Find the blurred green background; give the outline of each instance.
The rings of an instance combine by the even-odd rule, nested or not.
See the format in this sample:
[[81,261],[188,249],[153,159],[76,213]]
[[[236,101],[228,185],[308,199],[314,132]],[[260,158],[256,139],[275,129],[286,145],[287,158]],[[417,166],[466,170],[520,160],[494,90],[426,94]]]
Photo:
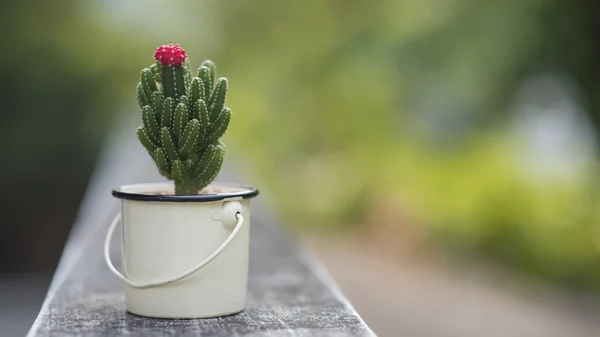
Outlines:
[[[595,18],[599,5],[593,1],[508,0],[502,1],[455,0],[451,2],[431,0],[179,1],[177,5],[160,1],[6,1],[0,4],[0,20],[5,36],[4,50],[0,55],[0,144],[5,145],[0,167],[0,219],[0,272],[54,270],[104,137],[119,114],[135,107],[135,87],[141,69],[151,64],[155,47],[173,41],[186,48],[195,67],[204,59],[215,60],[220,74],[230,80],[229,104],[235,115],[225,139],[249,182],[269,192],[262,195],[294,230],[334,234],[352,231],[382,231],[389,241],[403,241],[401,228],[413,228],[426,233],[428,244],[459,260],[482,259],[523,275],[570,288],[600,290],[600,182],[597,141],[600,130],[600,73],[595,65],[600,58],[600,22]],[[381,224],[382,204],[390,219]]]

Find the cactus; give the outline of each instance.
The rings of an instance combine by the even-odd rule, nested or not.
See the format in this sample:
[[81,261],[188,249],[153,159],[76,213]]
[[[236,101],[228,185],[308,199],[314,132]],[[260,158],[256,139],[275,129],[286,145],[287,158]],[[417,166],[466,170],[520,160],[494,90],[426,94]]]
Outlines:
[[231,110],[225,106],[228,83],[226,77],[215,80],[216,70],[215,64],[210,59],[203,62],[194,77],[186,51],[176,44],[167,44],[157,48],[154,56],[156,63],[142,70],[137,88],[137,97],[141,112],[143,125],[137,129],[137,137],[153,159],[161,175],[175,182],[175,194],[180,195],[196,194],[214,180],[221,168],[225,153],[225,145],[218,139],[225,133],[231,118]]

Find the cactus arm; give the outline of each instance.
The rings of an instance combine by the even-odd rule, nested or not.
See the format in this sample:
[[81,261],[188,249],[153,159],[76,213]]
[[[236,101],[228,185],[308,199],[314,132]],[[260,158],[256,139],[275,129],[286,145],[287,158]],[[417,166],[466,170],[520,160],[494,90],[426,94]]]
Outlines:
[[162,94],[158,91],[156,91],[152,93],[151,102],[151,106],[154,112],[154,116],[159,124],[162,120],[163,111],[162,113],[163,104],[163,99]]
[[208,68],[208,73],[210,80],[210,84],[209,88],[212,89],[212,84],[216,83],[215,82],[216,74],[216,66],[214,62],[210,60],[206,60],[202,62],[201,66]]
[[169,130],[165,127],[163,127],[161,134],[162,145],[163,145],[165,153],[170,160],[174,160],[178,159],[178,157],[174,141],[171,135]]
[[137,86],[137,99],[139,107],[142,108],[147,105],[149,104],[148,99],[145,94],[141,82],[139,82]]
[[184,82],[183,66],[179,65],[174,65],[172,66],[164,66],[163,71],[163,84],[164,92],[165,96],[177,98],[181,96],[186,94],[185,81]]
[[157,164],[158,169],[161,174],[169,179],[171,178],[169,163],[169,162],[165,153],[163,149],[158,147],[154,153],[154,157]]
[[[161,83],[162,81],[162,76],[158,77],[156,76],[157,72],[157,67],[159,66],[155,63],[156,64],[152,64],[149,68],[151,74],[155,82]],[[162,73],[162,70],[161,71]]]
[[209,157],[207,161],[202,162],[203,167],[196,179],[200,185],[205,186],[215,179],[219,172],[221,168],[224,158],[225,151],[224,147],[219,144],[212,144],[208,146],[212,148],[210,159]]
[[145,94],[146,98],[150,98],[153,92],[158,90],[156,83],[154,79],[153,72],[148,68],[146,68],[142,70],[141,75],[141,81],[143,90]]
[[192,79],[190,93],[191,102],[195,102],[199,100],[200,99],[205,99],[204,90],[204,86],[203,82],[200,78],[196,77]]
[[205,140],[209,143],[212,143],[219,139],[223,135],[227,129],[232,115],[230,108],[223,108],[219,114],[217,118],[211,125]]
[[199,110],[198,101],[195,101],[191,102],[191,109],[188,109],[189,113],[189,118],[190,120],[195,119],[199,120],[200,118]]
[[151,66],[150,67],[151,70],[154,77],[155,82],[160,83],[162,83],[162,79],[163,67],[164,67],[161,63],[157,61],[156,63]]
[[150,137],[144,127],[138,127],[136,132],[138,138],[140,142],[148,152],[148,153],[153,154],[156,149],[157,145],[156,144]]
[[209,116],[207,108],[205,102],[202,100],[198,100],[196,103],[197,108],[198,112],[198,118],[197,118],[200,124],[200,132],[198,140],[200,142],[204,141],[207,131],[209,127]]
[[177,106],[174,117],[173,132],[177,140],[180,140],[186,123],[188,121],[187,114],[187,108],[185,104],[181,103],[180,102]]
[[227,92],[228,88],[228,81],[224,78],[219,78],[216,85],[215,89],[212,94],[208,103],[208,107],[210,112],[210,120],[211,122],[217,119],[217,118],[224,106]]
[[151,108],[147,104],[142,110],[142,119],[144,127],[150,137],[154,141],[158,141],[160,137],[160,133],[158,124]]
[[185,78],[184,77],[185,75],[183,70],[184,68],[180,66],[173,66],[174,70],[174,74],[178,77],[175,78],[176,87],[176,91],[177,97],[179,97],[186,94]]
[[184,66],[183,70],[184,72],[184,76],[185,88],[190,88],[192,80],[192,76],[191,65],[189,57],[187,57],[184,62]]
[[205,66],[201,66],[198,70],[198,76],[201,80],[203,84],[204,90],[204,94],[206,100],[210,97],[213,87],[214,82],[212,76],[211,72],[209,68]]
[[182,95],[184,96],[179,97],[178,103],[180,104],[184,104],[186,107],[188,111],[187,117],[188,115],[188,117],[192,115],[189,112],[189,107],[191,106],[189,97],[186,95]]
[[210,162],[216,151],[216,147],[212,144],[206,146],[203,151],[198,160],[192,172],[194,178],[198,180],[199,177],[203,174],[206,169],[207,165],[206,164]]
[[197,139],[199,135],[200,125],[199,120],[193,119],[189,122],[188,122],[183,133],[182,140],[180,143],[180,153],[185,154],[190,153],[193,147],[196,143]]
[[172,67],[168,66],[164,66],[163,69],[162,80],[162,84],[165,96],[168,97],[176,98],[175,87],[175,79],[173,75],[173,72]]
[[169,127],[169,129],[172,125],[173,116],[175,108],[175,102],[173,98],[169,97],[168,97],[164,99],[163,104],[163,112],[161,124],[162,127]]

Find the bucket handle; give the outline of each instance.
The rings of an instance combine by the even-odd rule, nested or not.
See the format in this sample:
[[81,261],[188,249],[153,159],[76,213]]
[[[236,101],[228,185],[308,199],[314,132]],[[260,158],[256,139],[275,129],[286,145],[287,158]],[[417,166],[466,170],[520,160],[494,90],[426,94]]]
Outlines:
[[223,252],[238,234],[242,226],[244,218],[242,214],[242,207],[240,203],[235,200],[230,202],[226,202],[223,206],[222,218],[219,219],[226,228],[233,224],[232,217],[236,217],[237,223],[229,236],[214,252],[199,263],[188,270],[178,275],[166,279],[148,282],[136,282],[129,279],[118,271],[114,266],[110,257],[110,245],[114,230],[122,218],[120,211],[114,218],[108,230],[104,246],[104,255],[105,261],[110,271],[116,276],[128,285],[134,288],[149,288],[169,284],[183,279],[200,270],[212,261]]

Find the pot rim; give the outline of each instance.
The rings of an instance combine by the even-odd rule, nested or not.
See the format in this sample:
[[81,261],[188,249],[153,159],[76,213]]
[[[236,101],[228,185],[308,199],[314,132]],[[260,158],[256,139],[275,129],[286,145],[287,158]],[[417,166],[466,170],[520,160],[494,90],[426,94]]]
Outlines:
[[112,190],[112,195],[117,198],[127,200],[151,202],[212,202],[232,198],[237,198],[250,199],[256,197],[259,193],[258,189],[247,185],[235,183],[212,183],[207,186],[221,187],[232,190],[232,192],[217,193],[209,194],[187,195],[160,194],[152,193],[158,190],[173,190],[173,182],[168,181],[164,182],[124,185]]

